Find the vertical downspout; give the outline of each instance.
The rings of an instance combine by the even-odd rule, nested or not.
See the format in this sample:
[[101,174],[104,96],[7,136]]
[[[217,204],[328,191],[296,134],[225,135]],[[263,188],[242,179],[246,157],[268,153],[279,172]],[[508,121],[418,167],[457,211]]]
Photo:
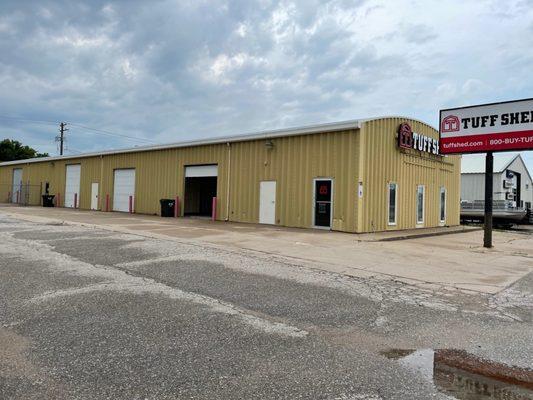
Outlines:
[[104,208],[102,204],[101,205],[101,200],[103,197],[101,194],[103,190],[103,173],[104,169],[103,160],[103,155],[100,155],[101,164],[100,179],[99,185],[98,188],[98,204],[101,212]]
[[365,221],[364,215],[365,207],[364,209],[365,203],[364,199],[367,194],[368,187],[368,182],[365,182],[365,176],[366,170],[365,166],[366,162],[365,139],[366,124],[359,122],[358,125],[359,144],[358,165],[358,186],[360,181],[362,183],[363,195],[361,198],[357,197],[357,223],[356,232],[358,233],[365,232],[367,226],[363,226]]
[[230,190],[231,168],[231,144],[227,141],[228,155],[227,177],[226,203],[226,216],[225,221],[227,222],[229,221],[230,205]]

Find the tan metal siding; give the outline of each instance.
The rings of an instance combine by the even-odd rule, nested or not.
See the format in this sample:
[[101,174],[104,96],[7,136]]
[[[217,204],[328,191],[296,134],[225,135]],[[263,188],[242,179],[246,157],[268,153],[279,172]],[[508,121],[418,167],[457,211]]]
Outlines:
[[10,186],[12,182],[13,166],[5,166],[0,168],[0,202],[10,202],[9,196],[10,190],[11,192]]
[[[362,164],[361,178],[364,182],[365,192],[361,204],[360,232],[377,231],[392,229],[407,229],[416,227],[416,191],[419,184],[425,185],[425,227],[439,226],[439,195],[441,185],[447,189],[447,218],[446,225],[459,225],[460,189],[460,156],[441,157],[427,154],[413,150],[401,151],[397,145],[397,129],[402,122],[409,122],[414,132],[438,139],[438,132],[428,125],[416,121],[400,118],[388,118],[365,123],[361,130],[361,139],[364,143],[362,150]],[[396,182],[398,186],[397,225],[389,226],[387,222],[387,205],[387,182]]]
[[268,149],[265,141],[232,143],[232,170],[230,219],[234,221],[247,222],[257,222],[259,217],[259,189],[260,181],[276,181],[276,222],[281,225],[295,227],[311,227],[313,222],[313,178],[322,177],[330,177],[335,179],[333,217],[333,230],[355,231],[355,205],[356,159],[357,155],[356,138],[358,130],[278,138],[272,139],[273,149]]
[[[226,177],[221,171],[225,169],[226,153],[226,145],[209,145],[189,148],[160,150],[147,152],[119,154],[103,157],[103,172],[101,190],[102,209],[105,209],[105,197],[109,194],[109,205],[112,210],[112,201],[114,170],[124,168],[136,168],[135,197],[135,211],[139,213],[152,214],[158,214],[160,210],[159,200],[163,198],[173,198],[179,196],[183,202],[184,186],[184,171],[186,165],[213,164],[219,164],[219,175],[217,189],[217,196],[220,200],[224,193]],[[217,207],[217,215],[221,216],[222,205],[220,201]]]
[[[228,218],[232,221],[257,223],[259,216],[259,185],[261,180],[273,180],[277,182],[276,220],[278,224],[296,227],[311,227],[313,219],[313,177],[330,177],[335,179],[333,217],[333,229],[349,231],[355,231],[356,216],[357,146],[357,130],[286,137],[272,139],[274,146],[271,150],[265,145],[266,139],[226,144],[217,144],[192,147],[110,155],[21,165],[24,170],[23,177],[33,183],[50,182],[50,193],[64,197],[66,164],[81,164],[80,209],[90,209],[91,182],[99,182],[100,208],[105,209],[106,195],[109,195],[109,208],[112,209],[113,171],[119,168],[136,168],[135,212],[157,215],[160,209],[159,200],[165,198],[184,197],[184,170],[186,165],[218,164],[217,215],[220,220]],[[227,216],[228,158],[231,151],[231,161],[230,214]],[[3,181],[9,183],[12,166],[0,167]]]

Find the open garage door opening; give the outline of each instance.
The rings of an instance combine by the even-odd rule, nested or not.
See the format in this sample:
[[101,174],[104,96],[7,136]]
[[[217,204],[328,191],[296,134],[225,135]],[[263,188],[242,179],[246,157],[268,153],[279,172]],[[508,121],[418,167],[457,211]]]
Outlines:
[[184,216],[199,216],[212,217],[213,198],[217,196],[217,189],[218,165],[201,165],[197,166],[185,166]]

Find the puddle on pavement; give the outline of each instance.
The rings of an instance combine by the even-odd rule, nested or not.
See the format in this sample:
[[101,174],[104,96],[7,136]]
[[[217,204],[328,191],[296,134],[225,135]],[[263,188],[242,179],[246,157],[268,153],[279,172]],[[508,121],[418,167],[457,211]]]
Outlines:
[[483,359],[463,351],[445,349],[441,350],[425,349],[418,350],[408,349],[391,349],[380,353],[386,357],[415,372],[434,385],[436,389],[452,398],[463,400],[533,400],[533,370],[513,367]]

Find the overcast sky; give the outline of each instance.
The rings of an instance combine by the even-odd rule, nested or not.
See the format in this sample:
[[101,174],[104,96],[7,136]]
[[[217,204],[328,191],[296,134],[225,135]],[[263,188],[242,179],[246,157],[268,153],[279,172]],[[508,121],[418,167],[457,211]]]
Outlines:
[[[0,8],[0,136],[18,139],[41,150],[56,154],[57,125],[32,123],[6,117],[56,122],[61,120],[139,138],[139,140],[93,134],[71,124],[68,134],[70,152],[148,144],[147,140],[160,143],[383,115],[403,115],[418,118],[436,126],[440,108],[533,97],[533,0],[316,0],[278,1],[261,0],[87,1],[40,1],[1,0]],[[533,171],[533,152],[523,153]]]

